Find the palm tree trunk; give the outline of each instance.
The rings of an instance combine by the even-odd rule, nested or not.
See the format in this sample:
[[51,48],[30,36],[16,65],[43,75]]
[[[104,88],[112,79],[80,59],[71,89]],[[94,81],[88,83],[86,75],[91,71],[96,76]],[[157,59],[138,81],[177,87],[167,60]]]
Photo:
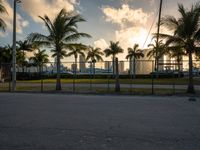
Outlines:
[[119,75],[118,62],[118,58],[116,58],[115,61],[116,65],[114,66],[116,66],[116,70],[115,83],[115,92],[120,92],[120,86],[119,79]]
[[112,59],[113,69],[113,77],[114,79],[115,71],[115,56],[113,54],[113,61]]
[[57,77],[56,81],[57,79],[56,84],[56,90],[59,91],[61,90],[61,77],[60,72],[61,74],[60,69],[60,59],[59,52],[57,52],[57,65],[56,63],[57,67]]
[[75,57],[75,71],[74,69],[75,73],[75,77],[77,73],[77,57]]
[[160,59],[156,58],[155,65],[156,69],[155,67],[155,71],[158,71],[159,65],[158,66],[159,60]]
[[38,66],[39,70],[39,74],[41,80],[42,67],[41,65]]
[[93,78],[95,75],[95,62],[93,62]]
[[193,64],[192,53],[190,50],[189,55],[189,81],[188,86],[187,93],[194,94],[195,92],[193,80]]
[[[24,75],[25,66],[25,63],[23,65],[22,67],[22,71]],[[24,62],[25,62],[25,54],[24,49],[23,51],[23,56]]]
[[154,67],[154,71],[157,71],[157,59],[155,58],[154,66],[155,65]]

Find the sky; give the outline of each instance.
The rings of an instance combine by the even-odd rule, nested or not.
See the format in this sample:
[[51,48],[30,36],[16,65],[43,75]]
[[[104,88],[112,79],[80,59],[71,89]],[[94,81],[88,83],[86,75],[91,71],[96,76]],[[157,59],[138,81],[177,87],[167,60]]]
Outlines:
[[[88,21],[83,23],[78,24],[80,32],[84,32],[89,34],[93,37],[89,39],[82,39],[77,42],[82,42],[85,44],[97,47],[104,49],[108,47],[110,41],[119,41],[121,47],[125,49],[125,53],[128,47],[132,47],[136,43],[140,44],[140,48],[146,48],[152,41],[151,35],[148,37],[151,25],[153,24],[153,29],[152,27],[151,34],[156,32],[156,24],[158,15],[159,1],[161,0],[21,0],[22,2],[17,5],[17,40],[24,40],[29,33],[36,32],[47,34],[46,30],[42,21],[38,16],[48,15],[52,20],[58,12],[64,7],[67,11],[73,11],[78,13],[84,17]],[[7,31],[4,33],[0,32],[0,44],[1,46],[13,43],[12,42],[12,28],[13,6],[13,0],[2,0],[2,1],[8,12],[8,14],[1,14],[0,17],[4,19],[7,25]],[[180,3],[184,5],[185,7],[190,8],[193,3],[198,2],[198,0],[163,0],[163,7],[162,16],[168,15],[172,15],[178,18],[178,8],[177,4]],[[125,54],[120,54],[122,55],[118,56],[123,60],[125,59]],[[163,32],[166,32],[165,28],[160,30]]]

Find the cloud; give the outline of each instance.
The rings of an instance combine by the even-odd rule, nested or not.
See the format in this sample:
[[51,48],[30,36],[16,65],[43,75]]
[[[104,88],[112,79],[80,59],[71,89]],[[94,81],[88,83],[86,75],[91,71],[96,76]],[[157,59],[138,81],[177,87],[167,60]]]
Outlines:
[[98,48],[96,47],[103,49],[101,50],[106,50],[104,49],[108,48],[109,45],[107,43],[104,39],[100,39],[94,42],[94,47],[95,47]]
[[[2,0],[2,3],[3,5],[6,9],[8,13],[9,14],[0,14],[0,16],[5,22],[7,26],[7,31],[12,31],[13,29],[13,9],[10,4],[9,4],[7,0]],[[16,17],[17,29],[17,33],[23,33],[23,28],[28,26],[29,24],[29,22],[23,18],[22,17],[22,16],[17,13]],[[7,35],[7,33],[3,33],[3,34],[0,35],[3,36]]]
[[[102,8],[102,10],[105,16],[105,21],[120,25],[119,26],[119,27],[115,32],[115,41],[119,41],[121,46],[124,50],[125,55],[127,52],[127,48],[129,47],[133,47],[134,44],[139,44],[140,48],[146,48],[147,46],[151,41],[151,37],[148,38],[146,43],[145,43],[148,33],[149,28],[147,23],[148,23],[151,18],[153,14],[154,13],[150,13],[144,12],[142,8],[134,8],[136,9],[131,8],[128,4],[122,4],[120,8],[115,8],[108,6]],[[124,54],[120,54],[122,59],[124,56]],[[149,0],[149,2],[151,1],[153,0]]]
[[145,45],[144,45],[146,38],[148,34],[148,32],[145,28],[141,27],[129,27],[131,28],[120,29],[122,30],[117,30],[115,33],[116,41],[120,41],[121,45],[124,49],[127,49],[129,47],[133,47],[134,44],[139,44],[140,48],[146,47],[151,41],[151,37],[147,39],[147,41]]
[[[134,1],[132,0],[121,0],[123,4],[124,3],[129,3]],[[156,1],[154,0],[144,0],[142,1],[149,2],[151,4],[152,4]],[[142,0],[140,0],[140,1],[141,1]]]
[[146,24],[148,19],[150,15],[149,14],[144,12],[142,8],[133,9],[127,4],[123,4],[121,8],[117,9],[109,6],[103,7],[102,10],[105,16],[105,18],[107,22],[111,22],[120,25],[122,27],[123,27],[129,24],[134,25],[144,25]]
[[42,16],[47,15],[51,18],[49,19],[53,19],[59,11],[63,8],[64,8],[69,12],[73,11],[75,10],[75,6],[79,4],[78,0],[24,0],[22,4],[22,9],[26,12],[32,17],[35,22],[41,22],[41,19],[37,16]]

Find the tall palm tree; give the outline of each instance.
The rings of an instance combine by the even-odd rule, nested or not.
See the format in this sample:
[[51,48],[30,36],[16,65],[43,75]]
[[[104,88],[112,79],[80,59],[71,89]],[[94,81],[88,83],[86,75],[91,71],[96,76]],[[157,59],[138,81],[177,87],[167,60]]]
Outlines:
[[86,59],[86,61],[89,61],[90,60],[92,64],[92,66],[91,67],[93,68],[93,72],[95,75],[95,63],[99,61],[103,61],[102,55],[103,57],[103,51],[102,53],[100,48],[89,47],[89,49]]
[[[5,31],[6,29],[6,24],[2,18],[0,18],[0,30]],[[0,0],[0,13],[7,13],[6,8],[3,6],[2,1],[3,0]]]
[[42,68],[44,64],[48,63],[49,61],[48,57],[49,57],[45,52],[47,51],[45,50],[41,50],[43,51],[38,50],[38,53],[34,53],[34,55],[32,58],[31,56],[29,60],[33,62],[31,63],[35,66],[39,67],[39,72],[41,73],[42,72]]
[[147,57],[151,58],[152,57],[156,58],[155,59],[155,71],[158,71],[159,65],[159,61],[167,51],[166,50],[166,46],[162,41],[162,40],[157,43],[155,40],[155,44],[150,44],[147,46],[151,49],[150,50],[147,54]]
[[[130,64],[133,63],[133,68],[129,68],[131,69],[129,70],[133,69],[134,75],[134,79],[135,77],[135,73],[136,69],[135,71],[136,66],[135,68],[136,62],[136,60],[142,58],[140,57],[144,57],[144,55],[142,51],[142,50],[139,49],[139,45],[137,44],[135,44],[133,48],[128,48],[128,55],[126,57],[127,61],[129,58],[130,61]],[[131,62],[132,61],[133,59],[133,62]],[[131,67],[131,65],[129,66]]]
[[178,5],[178,9],[180,16],[177,20],[174,16],[167,16],[162,19],[162,24],[167,28],[175,34],[171,35],[165,34],[160,34],[160,37],[166,39],[166,44],[170,45],[173,44],[178,44],[184,49],[187,54],[189,58],[189,80],[187,92],[190,93],[195,93],[194,85],[193,80],[193,59],[192,55],[199,52],[200,51],[200,47],[198,43],[200,39],[200,23],[199,25],[200,19],[200,3],[195,3],[197,4],[192,5],[191,9],[188,10],[181,4]]
[[22,64],[22,71],[24,74],[24,69],[27,63],[26,58],[25,52],[30,52],[34,51],[35,46],[33,45],[35,44],[31,44],[28,40],[23,40],[25,41],[18,41],[16,42],[17,46],[17,50],[20,55],[20,52],[22,56],[20,58],[24,60],[21,60]]
[[60,74],[61,70],[60,69],[61,63],[61,59],[66,56],[66,50],[75,43],[72,42],[76,41],[82,37],[91,37],[91,36],[85,33],[81,33],[77,30],[78,28],[77,23],[86,21],[79,15],[74,15],[67,13],[65,9],[64,10],[63,8],[52,22],[46,14],[44,17],[40,17],[43,21],[44,22],[49,34],[48,35],[44,35],[39,33],[33,33],[29,35],[28,39],[35,42],[39,45],[47,46],[51,48],[53,50],[51,50],[54,54],[51,56],[56,57],[57,75],[56,90],[61,90],[61,79]]
[[74,45],[70,46],[68,50],[69,50],[69,53],[65,56],[74,56],[75,62],[75,70],[74,71],[76,75],[77,69],[77,63],[78,55],[81,55],[85,57],[84,51],[86,51],[88,47],[84,45],[80,44],[76,44],[78,45]]
[[115,72],[115,59],[117,54],[122,53],[123,53],[123,49],[119,46],[119,42],[116,42],[110,41],[110,45],[109,48],[105,49],[104,52],[106,57],[112,56],[113,70],[113,75]]

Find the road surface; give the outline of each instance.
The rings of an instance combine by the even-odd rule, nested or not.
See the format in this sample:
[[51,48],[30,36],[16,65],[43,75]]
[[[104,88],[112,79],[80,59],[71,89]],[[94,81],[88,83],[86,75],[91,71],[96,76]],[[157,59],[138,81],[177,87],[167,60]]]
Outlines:
[[118,96],[88,96],[86,95],[44,94],[0,93],[0,150],[200,150],[200,98],[195,102],[189,102],[187,97],[154,97],[148,96],[144,97]]

